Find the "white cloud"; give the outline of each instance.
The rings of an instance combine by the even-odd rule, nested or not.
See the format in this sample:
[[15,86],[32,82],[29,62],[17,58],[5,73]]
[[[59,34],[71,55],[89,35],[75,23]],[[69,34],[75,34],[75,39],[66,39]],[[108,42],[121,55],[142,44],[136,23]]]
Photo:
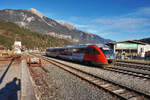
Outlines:
[[135,10],[135,11],[127,14],[124,16],[135,17],[150,17],[150,7],[142,7]]
[[142,28],[146,26],[150,26],[150,19],[144,18],[129,18],[121,17],[119,18],[114,18],[108,19],[110,18],[104,18],[96,19],[95,22],[96,23],[100,26],[105,29],[110,29],[108,30],[113,29],[128,30],[133,29]]
[[97,33],[99,31],[92,29],[87,29],[86,31],[90,32],[91,33]]
[[91,26],[89,25],[85,25],[77,24],[73,24],[75,27],[80,28],[89,28]]
[[111,18],[105,17],[94,19],[92,22],[97,24],[99,26],[104,30],[107,32],[113,31],[128,32],[141,32],[139,31],[144,29],[145,31],[148,28],[150,28],[150,8],[141,8],[139,9],[135,12],[124,15],[112,17]]
[[[150,7],[142,7],[125,14],[109,17],[101,17],[93,19],[88,18],[78,17],[73,16],[65,20],[64,21],[69,23],[73,25],[77,28],[81,30],[85,30],[95,34],[97,34],[105,38],[110,38],[116,36],[130,36],[132,40],[134,37],[135,36],[141,36],[147,34],[150,36],[149,32],[150,34]],[[125,38],[129,39],[127,37]]]
[[71,17],[67,20],[74,21],[78,21],[82,18],[79,17],[73,16]]

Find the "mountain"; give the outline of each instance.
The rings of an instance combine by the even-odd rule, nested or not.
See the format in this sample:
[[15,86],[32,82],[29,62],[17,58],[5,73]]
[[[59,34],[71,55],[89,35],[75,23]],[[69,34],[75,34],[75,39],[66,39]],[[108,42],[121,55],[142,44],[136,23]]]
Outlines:
[[74,43],[75,44],[85,44],[90,43],[92,44],[99,43],[103,44],[112,41],[103,38],[97,35],[87,32],[76,29],[75,27],[70,24],[63,22],[59,22],[47,17],[46,17],[40,13],[40,12],[33,8],[32,8],[28,10],[16,10],[8,9],[0,10],[0,19],[3,20],[10,22],[12,22],[18,24],[19,26],[27,28],[33,31],[43,33],[41,34],[46,34],[63,39],[69,40],[69,41]]
[[61,39],[54,37],[53,37],[49,35],[43,34],[36,32],[32,32],[31,30],[24,28],[19,27],[18,25],[11,22],[1,21],[0,22],[0,45],[2,45],[8,48],[11,48],[15,40],[20,41],[21,41],[23,46],[27,48],[33,49],[34,48],[40,48],[53,47],[51,46],[55,47],[58,46],[71,45],[71,43],[66,40]]

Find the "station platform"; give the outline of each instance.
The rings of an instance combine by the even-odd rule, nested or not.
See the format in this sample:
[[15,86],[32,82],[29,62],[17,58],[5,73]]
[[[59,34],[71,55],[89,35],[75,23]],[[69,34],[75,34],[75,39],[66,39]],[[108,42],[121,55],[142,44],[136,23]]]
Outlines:
[[25,60],[12,60],[8,61],[0,61],[0,100],[36,100],[34,93],[33,87],[32,84],[30,77],[29,70],[28,72],[27,64]]

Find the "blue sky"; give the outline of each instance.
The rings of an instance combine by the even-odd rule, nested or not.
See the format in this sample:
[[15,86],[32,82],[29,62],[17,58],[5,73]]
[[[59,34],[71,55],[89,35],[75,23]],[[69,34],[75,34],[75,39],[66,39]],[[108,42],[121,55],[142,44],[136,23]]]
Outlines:
[[27,9],[34,8],[41,12],[44,15],[53,19],[61,21],[64,21],[74,25],[76,27],[81,30],[89,31],[90,32],[98,35],[104,38],[111,39],[117,41],[128,40],[146,38],[150,37],[150,0],[1,0],[0,5],[0,9],[7,9],[5,8],[14,9]]

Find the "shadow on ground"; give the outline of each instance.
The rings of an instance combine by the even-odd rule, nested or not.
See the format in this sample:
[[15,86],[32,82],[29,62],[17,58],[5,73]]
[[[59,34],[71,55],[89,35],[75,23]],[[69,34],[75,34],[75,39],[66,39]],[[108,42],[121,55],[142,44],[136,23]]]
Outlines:
[[0,84],[1,84],[3,80],[9,69],[14,60],[11,60],[11,61],[7,68],[3,74],[0,79]]
[[20,79],[18,79],[15,77],[12,81],[6,84],[5,87],[0,90],[0,100],[18,100],[18,96],[17,93],[21,88],[21,84]]

